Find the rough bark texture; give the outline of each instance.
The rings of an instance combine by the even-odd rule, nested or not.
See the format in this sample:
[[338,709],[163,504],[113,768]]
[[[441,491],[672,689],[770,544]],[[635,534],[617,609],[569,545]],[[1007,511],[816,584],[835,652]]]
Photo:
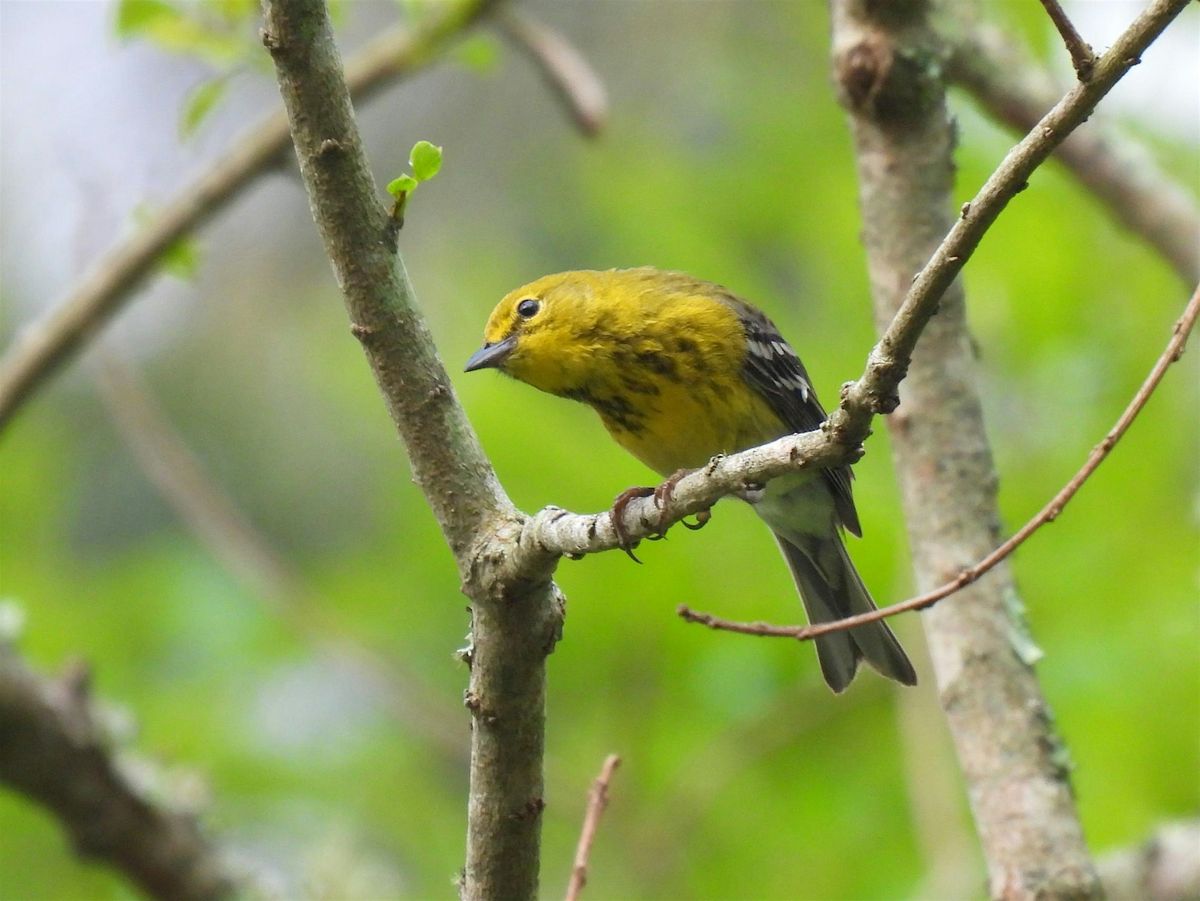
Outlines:
[[0,779],[52,812],[66,830],[77,853],[107,863],[125,875],[150,896],[175,901],[207,901],[234,895],[234,879],[215,848],[202,836],[193,815],[173,810],[160,800],[151,800],[119,764],[111,744],[91,715],[86,672],[80,668],[53,682],[33,674],[9,648],[0,647]]
[[516,541],[522,519],[503,492],[460,407],[418,308],[396,247],[397,227],[381,204],[365,159],[324,4],[319,0],[276,0],[265,3],[264,43],[272,54],[310,204],[345,299],[353,333],[360,339],[393,419],[405,442],[415,476],[437,518],[462,574],[464,590],[472,600],[472,645],[464,655],[472,667],[467,703],[473,718],[467,861],[461,884],[462,896],[472,899],[522,899],[536,896],[543,798],[542,765],[544,733],[545,660],[561,629],[561,599],[549,578],[555,559],[544,557],[518,579],[508,567],[508,544]]
[[[1085,844],[1067,776],[1067,759],[1031,666],[1036,655],[1007,566],[1001,565],[986,578],[928,611],[924,618],[941,701],[953,736],[990,873],[990,894],[1000,898],[1096,897],[1099,883]],[[851,114],[860,182],[860,195],[877,325],[881,332],[891,321],[917,274],[954,223],[952,199],[954,130],[946,112],[937,42],[928,27],[924,2],[878,4],[862,0],[834,2],[834,65],[843,102]],[[902,490],[917,579],[922,591],[937,586],[989,552],[999,541],[995,473],[982,418],[971,339],[966,326],[961,283],[951,284],[917,345],[902,389],[900,410],[888,420]]]

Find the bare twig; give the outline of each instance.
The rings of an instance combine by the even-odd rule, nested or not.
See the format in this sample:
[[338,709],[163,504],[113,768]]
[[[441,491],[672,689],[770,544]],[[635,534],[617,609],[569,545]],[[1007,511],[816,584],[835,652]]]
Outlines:
[[600,773],[592,786],[570,877],[565,897],[567,901],[577,901],[587,881],[587,869],[592,846],[595,839],[600,819],[608,803],[608,789],[612,778],[621,761],[618,755],[610,754],[603,763]]
[[47,808],[60,822],[80,855],[109,863],[153,898],[204,901],[234,896],[236,885],[230,867],[199,830],[195,816],[150,796],[150,791],[130,776],[130,768],[121,764],[108,736],[94,718],[86,669],[77,666],[57,680],[48,680],[31,672],[9,647],[0,647],[0,780]]
[[684,620],[718,630],[767,637],[779,637],[805,641],[822,635],[845,630],[907,612],[924,609],[970,585],[1010,555],[1044,525],[1057,519],[1066,505],[1107,457],[1144,407],[1172,363],[1180,360],[1188,336],[1200,314],[1200,286],[1189,301],[1182,316],[1174,325],[1171,339],[1146,378],[1113,427],[1093,449],[1082,467],[1045,506],[1020,529],[988,555],[950,581],[933,590],[886,607],[831,622],[800,626],[781,626],[758,622],[739,622],[692,610],[684,604],[677,607],[677,614]]
[[[39,319],[21,328],[0,362],[0,432],[4,429],[22,403],[116,313],[145,279],[154,272],[161,255],[176,242],[201,226],[242,192],[248,185],[284,160],[290,137],[285,116],[279,111],[267,117],[238,140],[231,149],[169,200],[151,221],[102,256],[70,290],[67,296]],[[497,0],[463,0],[449,5],[414,28],[388,31],[362,49],[346,66],[346,79],[356,100],[363,102],[376,94],[383,86],[429,63],[444,46],[490,9]]]
[[[1074,131],[1053,156],[1109,210],[1115,219],[1146,242],[1172,265],[1187,286],[1200,282],[1200,214],[1194,194],[1165,174],[1145,149],[1129,141],[1096,116],[1085,129]],[[971,8],[959,0],[942,3],[941,27],[951,51],[947,69],[948,77],[969,92],[988,114],[1009,127],[1022,132],[1030,130],[1062,94],[1055,78],[1004,31],[985,21],[976,21],[966,13]]]
[[1080,81],[1088,81],[1095,64],[1095,55],[1090,45],[1085,42],[1058,1],[1059,0],[1041,0],[1042,4],[1061,36],[1071,58],[1073,66]]
[[596,137],[607,123],[609,111],[607,92],[601,79],[580,51],[560,32],[511,7],[496,16],[502,29],[535,63],[545,79],[567,109],[576,125],[586,137]]

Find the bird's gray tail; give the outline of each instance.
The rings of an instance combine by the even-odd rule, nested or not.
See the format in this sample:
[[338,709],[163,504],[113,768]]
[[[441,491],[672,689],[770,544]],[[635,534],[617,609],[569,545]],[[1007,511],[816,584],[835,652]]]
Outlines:
[[[849,557],[840,535],[834,530],[827,535],[793,535],[797,540],[775,536],[787,562],[800,593],[809,621],[814,625],[877,609]],[[860,659],[864,659],[881,674],[906,685],[915,685],[917,680],[914,669],[898,641],[883,620],[821,636],[814,640],[820,665],[826,682],[834,692],[842,692],[854,677]]]

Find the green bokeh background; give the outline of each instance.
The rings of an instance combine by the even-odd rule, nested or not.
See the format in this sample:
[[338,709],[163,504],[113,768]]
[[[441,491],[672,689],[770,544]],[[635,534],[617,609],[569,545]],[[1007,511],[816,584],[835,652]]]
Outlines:
[[[467,673],[452,657],[468,626],[454,565],[417,488],[341,308],[297,180],[274,176],[204,232],[196,281],[151,325],[115,335],[108,352],[131,361],[202,463],[317,600],[300,618],[282,618],[178,518],[137,465],[96,390],[92,354],[33,400],[0,443],[0,588],[27,616],[21,648],[33,665],[50,673],[75,656],[92,662],[98,693],[137,720],[136,753],[157,760],[172,784],[205,785],[210,830],[252,865],[284,874],[278,893],[364,898],[449,896],[463,856],[468,718],[460,703]],[[716,279],[761,305],[799,349],[827,402],[860,370],[872,336],[850,140],[828,78],[828,20],[824,3],[566,3],[531,7],[574,39],[610,87],[612,122],[598,142],[581,140],[525,59],[498,41],[496,65],[482,73],[451,61],[392,90],[360,113],[380,183],[400,172],[409,146],[422,137],[446,146],[443,173],[416,194],[400,244],[454,386],[511,497],[526,511],[549,503],[589,512],[651,476],[610,442],[591,412],[488,373],[460,375],[493,302],[515,285],[552,270],[652,264]],[[915,618],[897,625],[917,659],[923,685],[904,692],[866,672],[842,698],[824,690],[811,648],[712,633],[678,621],[679,602],[735,617],[797,622],[800,608],[773,543],[748,508],[727,501],[706,530],[642,547],[640,568],[618,553],[562,564],[558,579],[569,600],[565,638],[550,660],[543,892],[553,898],[565,886],[589,783],[609,751],[624,757],[591,864],[588,898],[911,898],[980,896],[985,881]],[[1197,608],[1197,367],[1195,349],[1171,375],[1124,442],[1059,521],[1021,549],[1013,564],[1043,660],[1036,667],[1075,765],[1074,782],[1089,841],[1097,852],[1138,841],[1161,819],[1194,815],[1200,805],[1200,619]],[[1119,413],[1161,350],[1188,289],[1053,164],[1040,171],[985,239],[965,276],[1008,527],[1024,522],[1069,477]],[[0,790],[0,898],[130,897],[131,890],[103,869],[76,861],[50,816]],[[856,474],[865,536],[850,551],[879,601],[904,598],[912,586],[885,429],[878,429]],[[959,199],[967,200],[1012,142],[959,97]],[[1186,186],[1197,188],[1197,115],[1173,130],[1126,122]],[[313,634],[364,643],[411,675],[384,691]],[[1060,52],[1034,3],[988,7],[1046,56]],[[396,17],[390,4],[345,4],[346,44]],[[421,730],[387,703],[394,691],[418,693],[436,721]],[[30,308],[7,290],[1,326],[7,344]],[[151,62],[164,68],[195,63],[164,55]],[[1198,32],[1196,9],[1176,26]]]

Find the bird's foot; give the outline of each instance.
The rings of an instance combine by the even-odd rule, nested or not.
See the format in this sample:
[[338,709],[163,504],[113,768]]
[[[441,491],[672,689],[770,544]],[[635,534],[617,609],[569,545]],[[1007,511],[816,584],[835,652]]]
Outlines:
[[656,488],[640,486],[627,489],[616,497],[610,511],[610,517],[620,548],[636,563],[641,563],[632,550],[637,547],[638,541],[630,539],[623,522],[624,511],[630,502],[636,499],[655,495]]
[[[653,490],[656,506],[660,508],[662,518],[667,517],[668,507],[672,500],[675,487],[684,477],[695,471],[690,469],[679,469]],[[685,520],[680,520],[681,524],[690,530],[696,531],[704,527],[711,520],[711,508],[706,508],[696,513],[696,523],[690,523]],[[667,529],[661,528],[657,537],[664,537]]]
[[[656,505],[660,511],[659,531],[646,537],[650,540],[660,540],[666,537],[668,527],[662,523],[667,516],[674,490],[680,480],[696,470],[679,469],[656,487],[631,487],[617,496],[611,508],[610,515],[619,545],[635,562],[642,563],[632,552],[639,542],[630,538],[625,528],[623,520],[625,508],[635,499],[653,496]],[[695,523],[679,520],[685,527],[694,531],[702,528],[711,520],[711,510],[707,508],[697,512]]]

